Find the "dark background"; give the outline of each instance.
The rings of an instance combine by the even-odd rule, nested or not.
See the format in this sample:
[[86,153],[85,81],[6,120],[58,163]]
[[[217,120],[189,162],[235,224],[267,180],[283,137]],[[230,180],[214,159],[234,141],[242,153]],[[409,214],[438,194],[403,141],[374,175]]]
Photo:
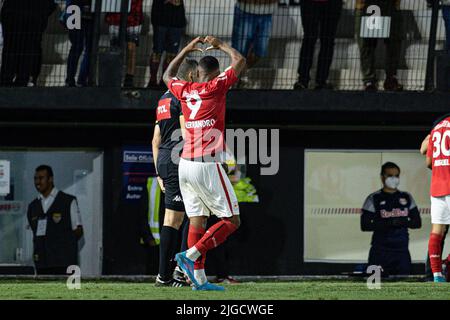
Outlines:
[[[228,99],[227,128],[280,128],[280,172],[273,176],[260,176],[258,165],[249,165],[247,175],[251,177],[258,191],[260,203],[241,203],[242,227],[231,237],[228,245],[230,274],[244,275],[338,274],[345,271],[352,271],[354,266],[345,264],[335,265],[303,263],[303,154],[305,148],[362,149],[417,149],[435,119],[449,110],[450,95],[442,93],[384,93],[308,91],[303,92],[283,91],[231,91]],[[156,252],[139,245],[139,206],[120,203],[122,183],[121,169],[121,148],[125,145],[145,145],[151,143],[156,103],[162,92],[143,90],[140,99],[130,99],[116,89],[92,88],[20,88],[16,89],[0,89],[0,147],[95,147],[105,150],[104,179],[103,273],[107,275],[118,274],[142,274],[156,270]],[[415,272],[422,272],[423,265],[415,265]],[[13,272],[4,268],[0,273]],[[149,257],[153,261],[149,267]]]

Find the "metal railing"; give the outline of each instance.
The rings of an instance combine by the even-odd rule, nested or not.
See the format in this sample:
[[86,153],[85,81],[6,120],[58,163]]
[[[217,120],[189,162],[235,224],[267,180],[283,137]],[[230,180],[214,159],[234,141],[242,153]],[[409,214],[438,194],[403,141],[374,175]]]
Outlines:
[[[432,10],[425,0],[402,0],[394,14],[386,3],[395,3],[395,0],[367,0],[363,11],[355,10],[358,0],[332,0],[318,4],[308,0],[261,0],[264,4],[247,0],[184,0],[185,28],[177,26],[184,24],[179,21],[151,21],[163,17],[170,20],[171,15],[154,6],[153,0],[132,0],[131,12],[127,14],[126,5],[117,7],[124,9],[122,16],[134,15],[133,1],[142,2],[142,19],[140,28],[114,35],[111,31],[111,20],[106,19],[106,14],[98,11],[101,6],[97,1],[97,13],[82,11],[82,30],[68,30],[66,21],[60,18],[66,9],[65,0],[56,0],[56,9],[46,18],[48,11],[40,10],[40,18],[30,18],[32,10],[16,11],[18,4],[27,0],[5,0],[2,11],[3,39],[2,69],[0,83],[4,86],[36,85],[41,86],[96,85],[98,73],[97,55],[115,46],[124,52],[122,76],[121,82],[131,87],[145,87],[152,81],[153,87],[157,84],[166,65],[178,48],[197,35],[211,34],[231,43],[247,56],[251,65],[238,86],[244,89],[291,90],[297,82],[297,88],[331,86],[337,90],[362,90],[369,77],[382,89],[386,77],[394,74],[405,90],[419,90],[430,89],[433,85],[433,51],[445,48],[445,30],[441,10],[436,6],[433,19]],[[381,16],[391,16],[390,38],[380,39],[360,38],[365,31],[361,31],[361,15],[368,14],[365,10],[370,3],[381,7]],[[222,67],[226,67],[229,59],[219,52],[213,52],[218,58]],[[173,0],[163,5],[178,8],[182,0]],[[83,65],[83,50],[89,50],[88,66]],[[54,0],[34,0],[42,6]],[[102,5],[111,5],[111,0],[101,0]],[[150,76],[157,70],[156,82]],[[119,20],[118,31],[124,31],[124,22],[121,29]],[[166,36],[166,42],[160,41],[162,35]],[[179,12],[172,17],[180,19]],[[177,29],[181,29],[179,42]],[[126,74],[133,74],[131,81]],[[139,45],[127,44],[133,41]],[[118,43],[110,40],[118,38]],[[11,7],[8,2],[17,4]]]

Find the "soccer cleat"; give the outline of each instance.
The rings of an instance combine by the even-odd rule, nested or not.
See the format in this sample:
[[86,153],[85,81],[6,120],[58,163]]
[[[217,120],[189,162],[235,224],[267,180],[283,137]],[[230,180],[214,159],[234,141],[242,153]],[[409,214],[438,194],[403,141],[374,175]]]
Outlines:
[[161,287],[162,286],[171,286],[171,280],[166,281],[162,280],[161,276],[158,274],[155,281],[155,286]]
[[215,285],[208,282],[205,283],[199,286],[195,286],[191,289],[194,291],[224,291],[225,289],[224,287]]
[[197,281],[194,276],[194,261],[190,260],[186,255],[186,251],[182,252],[175,255],[175,259],[180,267],[184,272],[185,274],[194,285],[194,286],[199,287],[199,285]]
[[184,283],[185,286],[190,286],[190,282],[189,278],[185,275],[181,268],[177,265],[173,273],[173,279],[179,282]]
[[165,281],[159,276],[161,275],[157,275],[155,282],[155,286],[158,287],[180,287],[187,286],[189,285],[185,282],[181,281],[177,279],[172,279]]
[[439,283],[446,282],[445,278],[442,276],[434,276],[434,281],[435,283]]

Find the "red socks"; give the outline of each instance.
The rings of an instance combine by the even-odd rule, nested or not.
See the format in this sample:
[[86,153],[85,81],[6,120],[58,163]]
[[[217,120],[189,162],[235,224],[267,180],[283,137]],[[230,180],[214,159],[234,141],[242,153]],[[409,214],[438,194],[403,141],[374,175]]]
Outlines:
[[195,245],[195,246],[201,254],[203,256],[205,256],[206,252],[218,246],[224,242],[227,238],[230,235],[238,229],[234,224],[227,220],[222,220],[210,227],[199,241]]
[[441,249],[442,240],[443,236],[439,235],[440,234],[431,233],[429,239],[428,249],[429,253],[430,261],[431,268],[433,273],[440,272],[442,272],[442,260],[441,256],[442,248]]
[[[198,228],[194,226],[190,225],[189,224],[188,241],[188,248],[190,248],[194,246],[203,236],[204,235],[206,230],[203,228]],[[200,258],[195,261],[194,265],[194,269],[197,270],[204,269],[204,267],[206,256],[204,253]]]

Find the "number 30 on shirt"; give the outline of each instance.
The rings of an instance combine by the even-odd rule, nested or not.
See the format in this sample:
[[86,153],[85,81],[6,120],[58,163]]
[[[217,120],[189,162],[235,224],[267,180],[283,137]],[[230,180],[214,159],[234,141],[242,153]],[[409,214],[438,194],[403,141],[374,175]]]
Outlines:
[[450,130],[446,130],[442,135],[439,131],[434,132],[433,137],[432,135],[433,149],[433,158],[437,158],[442,154],[443,156],[450,157],[450,148],[447,148],[447,140],[450,136]]

